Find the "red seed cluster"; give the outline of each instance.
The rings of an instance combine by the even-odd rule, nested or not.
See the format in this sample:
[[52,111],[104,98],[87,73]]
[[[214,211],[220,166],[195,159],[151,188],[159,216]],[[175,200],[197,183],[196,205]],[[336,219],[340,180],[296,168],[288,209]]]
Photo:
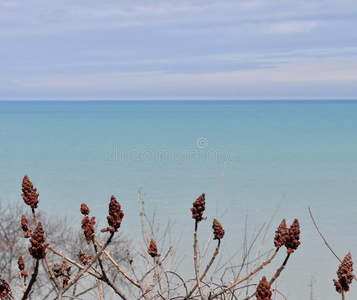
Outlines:
[[214,240],[218,239],[218,240],[222,239],[225,233],[225,231],[222,226],[220,222],[216,219],[215,220],[214,218],[212,227],[214,235]]
[[158,253],[157,245],[154,239],[151,239],[150,244],[148,250],[148,254],[152,257],[156,257],[161,255],[159,254]]
[[286,221],[284,218],[275,232],[274,244],[276,248],[280,248],[281,246],[285,245],[288,235],[288,230],[287,226]]
[[30,230],[28,225],[28,221],[25,215],[22,215],[21,220],[21,227],[22,229],[25,233],[23,237],[26,238],[32,237],[31,236],[31,230]]
[[22,255],[19,255],[18,262],[18,266],[20,271],[23,271],[25,267],[25,263],[23,259]]
[[83,250],[79,250],[79,252],[77,254],[78,258],[81,263],[85,265],[89,263],[92,258],[91,255],[87,254],[83,252],[81,251]]
[[25,263],[23,258],[22,255],[19,255],[18,262],[18,267],[21,272],[21,276],[26,277],[28,277],[29,276],[27,272],[25,270]]
[[44,233],[43,227],[41,222],[38,222],[38,224],[30,239],[31,246],[29,247],[29,251],[33,258],[37,259],[41,259],[45,258],[46,254],[46,249],[48,245],[48,244],[45,243],[46,239]]
[[60,276],[61,276],[63,284],[63,287],[67,286],[71,275],[71,267],[67,265],[66,261],[63,261],[62,264],[57,263],[55,264],[54,265],[52,269],[56,278]]
[[80,208],[80,212],[84,215],[89,215],[90,211],[88,207],[85,203],[82,203]]
[[92,241],[93,237],[94,237],[95,231],[94,225],[96,224],[95,219],[95,217],[90,218],[86,215],[83,219],[82,222],[82,228],[84,232],[85,237],[88,244]]
[[300,238],[300,228],[299,223],[297,219],[296,218],[288,230],[288,233],[287,238],[285,242],[285,245],[287,249],[287,253],[293,253],[298,247],[301,244],[299,240]]
[[111,198],[109,206],[109,216],[107,216],[109,227],[105,228],[100,231],[104,232],[108,231],[114,233],[112,232],[117,232],[118,228],[120,228],[121,223],[124,216],[124,214],[122,210],[121,211],[121,206],[116,199],[114,195],[112,195]]
[[261,279],[256,291],[256,296],[257,300],[271,300],[272,292],[270,288],[270,286],[265,276]]
[[25,175],[23,179],[22,186],[22,197],[25,203],[31,207],[32,208],[37,208],[39,193],[37,193],[37,189],[35,188],[27,175]]
[[196,220],[197,223],[203,220],[203,213],[205,209],[205,195],[204,193],[196,199],[193,203],[193,207],[191,209],[192,214],[192,218]]
[[342,293],[342,291],[346,292],[349,291],[349,285],[352,281],[355,276],[352,272],[353,272],[353,264],[352,260],[351,253],[348,253],[344,258],[338,269],[337,273],[338,277],[338,280],[333,280],[335,287],[337,292]]
[[3,299],[9,295],[11,295],[12,294],[10,286],[6,281],[5,278],[4,280],[0,274],[0,298]]

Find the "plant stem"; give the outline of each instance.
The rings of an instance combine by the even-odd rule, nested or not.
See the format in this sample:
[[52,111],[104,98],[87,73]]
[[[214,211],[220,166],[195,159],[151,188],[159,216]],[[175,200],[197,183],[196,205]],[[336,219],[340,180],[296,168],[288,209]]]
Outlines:
[[[220,248],[220,238],[218,241],[218,244],[212,257],[210,261],[206,267],[203,273],[200,277],[200,281],[204,280],[203,279],[206,275],[208,271],[212,265],[219,252]],[[189,299],[198,286],[197,282],[195,285],[185,297],[185,299]]]
[[[72,264],[76,266],[80,269],[82,269],[86,268],[75,261],[71,259],[62,253],[54,249],[50,246],[48,246],[47,249],[51,251],[55,254],[61,257],[66,260]],[[92,272],[94,271],[89,270],[86,272],[93,276],[97,278],[98,279],[102,278],[101,277],[99,274]]]
[[324,241],[326,245],[330,250],[335,257],[341,262],[343,261],[338,257],[338,256],[333,250],[327,241],[324,236],[321,232],[317,225],[317,223],[316,223],[311,210],[309,206],[308,209],[312,220],[314,224],[314,225],[321,237]]
[[204,296],[201,285],[201,280],[199,276],[199,272],[198,257],[198,245],[197,247],[198,241],[197,233],[198,223],[196,219],[195,223],[194,240],[194,246],[193,244],[194,250],[194,263],[196,280],[197,284],[200,294],[202,300],[204,300]]
[[279,248],[277,248],[273,255],[267,260],[263,262],[263,263],[244,277],[240,279],[239,279],[227,287],[209,297],[209,299],[213,299],[225,293],[233,288],[237,285],[248,279],[256,273],[261,270],[272,261],[278,252]]
[[77,282],[84,273],[88,271],[88,270],[97,260],[109,244],[111,241],[114,234],[113,231],[110,235],[110,236],[106,242],[103,246],[97,253],[93,259],[87,264],[67,286],[63,289],[63,293],[65,293],[71,286]]
[[[104,251],[104,253],[107,257],[117,269],[120,273],[132,283],[136,287],[141,289],[141,285],[127,274],[119,265],[107,251]],[[102,247],[98,240],[95,238],[96,243],[101,247]]]
[[270,287],[273,283],[279,276],[282,271],[285,267],[287,263],[290,256],[290,253],[288,253],[283,263],[277,270],[275,274],[271,279],[269,282]]
[[[117,294],[123,299],[127,299],[127,298],[114,284],[108,277],[104,268],[102,260],[100,256],[99,255],[98,260],[102,272],[102,276],[101,280],[107,283],[115,292]],[[93,240],[92,240],[95,252],[98,253],[98,249],[96,241],[96,237],[94,236]],[[99,293],[101,291],[100,288],[99,283],[98,285],[98,289]],[[101,297],[101,292],[100,295]],[[103,251],[104,253],[104,250]]]
[[32,273],[31,279],[28,285],[26,290],[23,295],[22,300],[23,300],[27,299],[34,283],[35,283],[37,275],[38,275],[39,261],[37,258],[36,262],[33,274]]
[[[56,287],[60,292],[61,288],[61,284],[60,283],[55,276],[48,258],[46,254],[45,258],[44,258],[47,269],[48,274],[50,278],[54,283]],[[34,221],[36,228],[38,224],[38,222],[35,210],[36,209],[32,208],[33,221]]]

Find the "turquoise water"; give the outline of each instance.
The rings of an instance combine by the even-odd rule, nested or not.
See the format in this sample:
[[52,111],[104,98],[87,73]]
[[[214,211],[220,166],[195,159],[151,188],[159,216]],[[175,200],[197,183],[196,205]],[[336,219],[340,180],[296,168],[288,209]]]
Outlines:
[[[116,195],[126,213],[127,227],[122,226],[128,235],[138,222],[138,207],[137,192],[140,188],[146,201],[148,211],[156,210],[156,219],[161,225],[166,221],[168,212],[173,220],[183,229],[183,252],[187,253],[187,268],[191,267],[192,222],[189,209],[194,201],[202,192],[206,192],[208,221],[201,226],[209,230],[212,218],[216,216],[216,201],[220,199],[218,217],[229,207],[222,221],[227,233],[224,244],[230,251],[241,246],[245,219],[247,213],[249,230],[253,231],[257,222],[263,223],[269,220],[280,200],[284,199],[271,228],[271,234],[284,217],[290,224],[295,217],[300,220],[302,245],[292,257],[279,282],[279,290],[292,299],[309,299],[311,291],[309,285],[313,275],[315,299],[339,299],[332,282],[339,264],[325,246],[312,225],[307,209],[310,205],[320,227],[338,254],[343,257],[349,250],[357,258],[357,240],[352,229],[356,227],[357,173],[357,102],[323,101],[201,102],[0,102],[0,196],[3,201],[21,201],[21,184],[24,174],[28,175],[40,192],[40,209],[80,220],[79,207],[82,202],[86,202],[98,219],[105,221],[108,202],[112,194]],[[357,298],[357,287],[354,282],[348,295],[349,299]],[[268,277],[275,270],[271,267],[266,270]],[[282,253],[278,263],[285,257]]]

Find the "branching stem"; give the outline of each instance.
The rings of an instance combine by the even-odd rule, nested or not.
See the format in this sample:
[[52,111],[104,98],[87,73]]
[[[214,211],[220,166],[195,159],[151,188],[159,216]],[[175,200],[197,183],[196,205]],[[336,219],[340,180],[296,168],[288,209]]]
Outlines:
[[32,273],[31,279],[28,285],[26,290],[23,295],[22,300],[23,300],[27,299],[34,283],[35,283],[37,275],[38,275],[39,261],[37,258],[36,262],[33,274]]
[[[200,277],[199,279],[201,282],[206,275],[213,263],[215,259],[219,253],[220,247],[220,238],[218,241],[218,244],[216,248],[210,261],[206,267],[203,273]],[[195,285],[185,297],[185,299],[189,299],[198,286],[197,282]]]
[[261,270],[272,261],[278,252],[279,248],[277,248],[273,255],[259,266],[244,277],[235,281],[235,282],[218,292],[210,296],[209,299],[214,299],[232,289],[237,285],[243,282],[248,279],[259,271]]
[[112,232],[111,231],[110,236],[106,242],[103,246],[97,253],[93,259],[84,267],[70,283],[63,289],[63,293],[64,293],[83,276],[84,273],[88,271],[88,270],[97,260],[112,240],[114,233]]

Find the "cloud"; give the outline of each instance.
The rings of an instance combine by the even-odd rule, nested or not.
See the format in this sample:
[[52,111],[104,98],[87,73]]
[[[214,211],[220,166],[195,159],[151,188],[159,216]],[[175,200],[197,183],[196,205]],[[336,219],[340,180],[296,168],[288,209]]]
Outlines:
[[42,0],[28,1],[0,1],[1,17],[1,34],[51,34],[78,31],[98,29],[118,29],[129,25],[156,26],[188,27],[192,30],[207,26],[217,26],[234,27],[245,24],[259,24],[265,25],[267,31],[289,32],[306,31],[317,22],[329,15],[338,16],[342,19],[348,14],[353,15],[357,8],[356,2],[349,0],[342,0],[340,5],[336,6],[336,2],[332,0],[320,0],[312,2],[304,0],[297,2],[252,0],[248,1],[193,1],[185,0],[177,2],[157,1],[124,1],[116,2],[108,0],[98,1],[75,2],[66,0],[54,0],[49,3]]
[[269,24],[263,27],[261,31],[262,34],[284,34],[305,33],[309,33],[309,32],[320,24],[320,22],[310,21],[289,21],[285,22],[281,22],[277,23]]
[[[295,84],[309,85],[330,82],[341,86],[343,80],[348,86],[355,77],[352,67],[357,56],[357,49],[354,44],[356,32],[350,29],[356,27],[357,1],[341,0],[337,6],[335,0],[297,1],[273,0],[224,0],[220,1],[184,0],[176,2],[159,0],[138,1],[134,0],[113,1],[109,0],[80,2],[67,0],[4,1],[0,1],[0,37],[4,46],[0,48],[0,98],[36,96],[59,97],[63,95],[83,98],[92,96],[88,91],[113,97],[144,97],[146,92],[154,97],[162,91],[166,95],[189,97],[190,93],[196,97],[201,92],[204,98],[211,92],[217,96],[221,90],[222,97],[241,97],[240,91],[251,89],[251,95],[257,95],[252,82],[269,92],[268,84],[279,85],[284,89]],[[105,94],[106,90],[111,91],[110,95]]]

